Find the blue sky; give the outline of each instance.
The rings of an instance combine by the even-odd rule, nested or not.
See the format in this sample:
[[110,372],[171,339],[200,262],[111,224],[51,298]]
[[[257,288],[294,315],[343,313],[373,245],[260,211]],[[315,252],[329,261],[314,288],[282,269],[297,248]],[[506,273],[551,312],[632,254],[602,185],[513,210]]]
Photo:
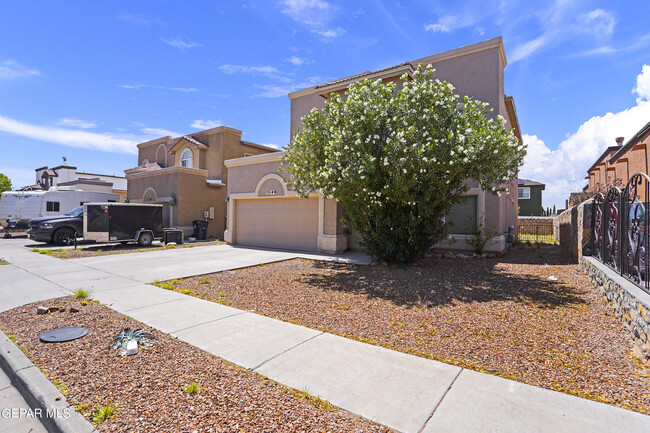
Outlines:
[[35,167],[59,165],[62,156],[83,171],[119,174],[136,164],[136,143],[161,136],[185,134],[222,124],[242,130],[246,140],[283,147],[289,140],[289,101],[287,93],[313,84],[367,70],[378,69],[496,36],[503,36],[508,62],[505,74],[506,93],[515,97],[520,124],[531,152],[520,175],[547,183],[545,205],[561,206],[570,191],[582,188],[587,168],[616,136],[630,137],[650,119],[650,65],[650,30],[650,2],[563,1],[541,2],[506,0],[499,2],[370,1],[348,2],[330,0],[226,1],[53,2],[32,0],[20,2],[3,2],[0,12],[0,169],[19,187],[32,182]]

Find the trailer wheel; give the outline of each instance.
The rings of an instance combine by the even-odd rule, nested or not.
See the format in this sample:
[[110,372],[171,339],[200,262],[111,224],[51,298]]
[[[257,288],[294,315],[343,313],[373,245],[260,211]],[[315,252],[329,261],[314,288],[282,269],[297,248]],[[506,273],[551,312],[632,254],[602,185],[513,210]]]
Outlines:
[[75,238],[75,231],[70,228],[65,227],[59,229],[54,233],[53,238],[55,244],[60,245],[68,245],[74,242]]
[[144,232],[145,233],[141,233],[138,239],[138,244],[143,247],[147,247],[151,245],[153,241],[153,237],[150,233]]

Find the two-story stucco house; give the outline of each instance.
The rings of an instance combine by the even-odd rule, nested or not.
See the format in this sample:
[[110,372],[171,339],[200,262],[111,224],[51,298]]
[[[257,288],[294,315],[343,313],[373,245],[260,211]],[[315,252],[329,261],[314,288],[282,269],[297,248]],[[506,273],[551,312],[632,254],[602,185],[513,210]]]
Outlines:
[[[355,246],[355,237],[344,230],[340,222],[345,210],[334,200],[315,195],[307,199],[300,199],[285,183],[287,173],[279,170],[284,152],[226,161],[229,172],[228,197],[228,227],[225,233],[226,241],[237,244],[331,252],[338,252]],[[373,72],[368,71],[303,89],[289,94],[291,102],[291,132],[302,129],[302,117],[314,108],[323,108],[330,94],[345,91],[351,83],[367,79],[400,82],[403,74],[411,75],[420,63],[433,66],[436,70],[435,78],[451,82],[459,95],[488,102],[493,110],[492,116],[502,115],[506,120],[506,128],[512,128],[521,142],[521,136],[513,98],[504,95],[504,71],[506,60],[502,39],[498,37],[492,39],[425,57]],[[509,193],[497,196],[484,192],[474,180],[467,180],[469,189],[463,202],[448,216],[453,224],[452,237],[456,241],[445,247],[451,249],[473,249],[467,242],[476,231],[481,221],[498,233],[487,246],[487,250],[502,251],[506,245],[506,234],[516,228],[518,201],[517,179],[508,183]]]
[[228,182],[228,175],[223,161],[228,159],[258,155],[277,151],[276,149],[241,140],[242,131],[223,126],[174,138],[169,136],[138,144],[138,166],[125,171],[127,182],[127,198],[129,202],[154,203],[163,204],[163,226],[179,228],[187,235],[193,232],[192,221],[208,219],[208,238],[222,238],[226,225],[226,186]]

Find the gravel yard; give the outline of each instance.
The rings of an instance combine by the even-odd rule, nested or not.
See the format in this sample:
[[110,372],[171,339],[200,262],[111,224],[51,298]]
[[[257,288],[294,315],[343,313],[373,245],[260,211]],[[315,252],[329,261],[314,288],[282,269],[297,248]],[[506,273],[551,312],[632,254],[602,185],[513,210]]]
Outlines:
[[188,243],[180,245],[170,244],[166,246],[162,243],[154,244],[149,247],[144,248],[136,244],[129,244],[123,245],[118,243],[98,246],[80,246],[76,249],[66,248],[33,248],[32,252],[43,254],[62,259],[69,259],[129,253],[156,251],[166,249],[189,248],[219,245],[226,245],[221,241],[210,241],[206,242],[202,242]]
[[[116,407],[115,416],[97,425],[101,432],[279,432],[387,432],[391,430],[334,407],[305,393],[287,388],[150,328],[97,303],[67,298],[61,298],[21,307],[0,314],[0,327],[24,349],[30,358],[86,417],[90,417],[97,404]],[[113,338],[123,327],[141,328],[154,335],[156,341],[151,349],[141,350],[136,356],[121,357],[118,350],[111,348]],[[89,328],[89,335],[68,343],[42,344],[38,337],[44,331],[61,326],[84,326]],[[66,307],[64,312],[53,312],[43,315],[36,315],[36,305]],[[190,394],[182,389],[196,380],[198,393]],[[81,310],[72,314],[71,307]]]
[[162,283],[163,287],[295,323],[406,352],[615,405],[650,414],[650,364],[632,355],[632,343],[622,325],[613,315],[613,308],[599,297],[574,260],[563,254],[557,246],[515,247],[502,259],[428,259],[408,268],[358,266],[303,260],[295,260]]

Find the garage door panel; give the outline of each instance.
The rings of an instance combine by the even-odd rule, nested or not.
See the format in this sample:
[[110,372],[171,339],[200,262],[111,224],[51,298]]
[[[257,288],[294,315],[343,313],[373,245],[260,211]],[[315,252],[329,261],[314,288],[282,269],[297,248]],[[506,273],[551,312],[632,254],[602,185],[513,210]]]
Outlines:
[[272,199],[242,199],[236,201],[235,232],[235,240],[237,244],[266,247],[305,250],[313,251],[317,249],[318,225],[318,198],[301,199],[297,198],[276,198]]

